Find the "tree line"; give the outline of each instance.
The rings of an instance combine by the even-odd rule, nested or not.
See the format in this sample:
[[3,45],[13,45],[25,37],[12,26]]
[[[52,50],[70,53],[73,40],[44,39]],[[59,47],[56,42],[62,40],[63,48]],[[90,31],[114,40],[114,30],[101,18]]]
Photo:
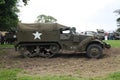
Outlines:
[[[18,4],[20,0],[0,0],[0,31],[8,31],[15,28],[17,25],[19,21],[17,13],[19,13],[20,12],[18,8],[19,4]],[[48,16],[43,14],[36,17],[38,18],[34,21],[36,22],[39,23],[37,22],[48,23],[53,23],[57,21],[58,20],[53,17],[48,15]],[[26,6],[28,1],[30,0],[22,0],[23,4]]]
[[[19,12],[18,6],[20,6],[18,4],[20,0],[0,0],[0,31],[3,31],[1,30],[6,31],[7,31],[16,27],[19,21],[17,13]],[[22,0],[25,5],[26,5],[28,0]]]
[[[119,32],[120,32],[120,17],[119,17],[116,19],[117,25],[118,27],[116,31]],[[119,15],[120,15],[120,9],[118,9],[113,12],[117,13]]]

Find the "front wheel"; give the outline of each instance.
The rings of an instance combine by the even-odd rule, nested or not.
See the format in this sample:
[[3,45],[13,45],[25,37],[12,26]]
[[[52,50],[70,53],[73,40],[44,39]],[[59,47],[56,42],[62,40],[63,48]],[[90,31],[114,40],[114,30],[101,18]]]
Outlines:
[[103,50],[101,46],[97,44],[90,44],[92,45],[88,46],[87,51],[87,56],[90,58],[101,58],[103,54]]

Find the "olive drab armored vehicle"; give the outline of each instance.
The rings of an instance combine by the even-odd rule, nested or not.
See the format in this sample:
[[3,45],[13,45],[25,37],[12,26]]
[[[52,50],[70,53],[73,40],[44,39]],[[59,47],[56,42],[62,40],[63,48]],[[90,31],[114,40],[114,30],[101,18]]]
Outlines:
[[15,46],[15,49],[20,52],[23,56],[30,57],[32,57],[38,55],[44,57],[51,57],[58,53],[65,51],[73,51],[77,53],[78,52],[84,52],[86,53],[88,57],[93,58],[98,58],[102,57],[103,53],[103,49],[108,48],[110,48],[110,45],[104,42],[103,42],[96,37],[94,36],[81,35],[77,33],[76,34],[75,28],[68,27],[57,23],[39,23],[27,24],[19,23],[18,26],[17,38],[17,42]]

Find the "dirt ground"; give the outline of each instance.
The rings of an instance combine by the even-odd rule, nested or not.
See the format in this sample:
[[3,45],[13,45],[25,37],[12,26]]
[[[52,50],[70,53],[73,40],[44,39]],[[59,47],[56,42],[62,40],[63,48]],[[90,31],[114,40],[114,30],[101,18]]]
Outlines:
[[19,53],[15,52],[15,50],[13,49],[4,49],[4,52],[5,54],[0,55],[0,68],[9,68],[7,69],[14,68],[22,68],[26,74],[33,75],[66,75],[71,76],[88,77],[95,77],[108,75],[110,73],[117,72],[115,71],[120,71],[120,48],[112,48],[109,50],[105,50],[104,53],[105,54],[103,58],[101,59],[91,59],[87,58],[85,54],[77,54],[73,53],[69,54],[57,54],[55,57],[51,58],[43,58],[39,57],[29,58],[22,58]]

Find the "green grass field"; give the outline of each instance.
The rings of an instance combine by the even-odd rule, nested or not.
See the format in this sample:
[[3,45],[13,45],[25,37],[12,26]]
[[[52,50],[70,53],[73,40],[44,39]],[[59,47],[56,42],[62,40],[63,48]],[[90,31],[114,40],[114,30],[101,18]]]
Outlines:
[[20,73],[22,72],[22,69],[4,69],[6,70],[3,69],[1,70],[0,71],[0,80],[120,80],[120,72],[118,72],[112,73],[107,76],[103,78],[104,77],[100,77],[96,78],[98,77],[94,78],[85,78],[81,77],[67,76],[64,75],[60,76],[49,76],[51,75],[47,76],[48,75],[44,76],[27,76],[22,73],[22,77]]
[[2,44],[1,46],[0,44],[0,48],[14,48],[14,45],[6,44]]
[[111,44],[111,47],[120,47],[120,40],[105,40],[107,41],[103,41],[108,43]]
[[[68,76],[64,75],[58,76],[54,75],[56,76],[45,75],[47,76],[34,76],[36,75],[32,76],[26,75],[22,72],[25,72],[21,69],[2,69],[0,66],[0,80],[120,80],[120,72],[119,71],[114,73],[112,73],[105,77],[100,77],[90,78],[80,77],[72,76]],[[120,47],[120,40],[106,40],[108,41],[104,41],[106,42],[110,44],[111,44],[112,47],[118,47],[116,48]],[[3,48],[14,48],[14,46],[12,45],[0,45],[0,49]],[[0,50],[0,53],[2,53],[2,50]]]

